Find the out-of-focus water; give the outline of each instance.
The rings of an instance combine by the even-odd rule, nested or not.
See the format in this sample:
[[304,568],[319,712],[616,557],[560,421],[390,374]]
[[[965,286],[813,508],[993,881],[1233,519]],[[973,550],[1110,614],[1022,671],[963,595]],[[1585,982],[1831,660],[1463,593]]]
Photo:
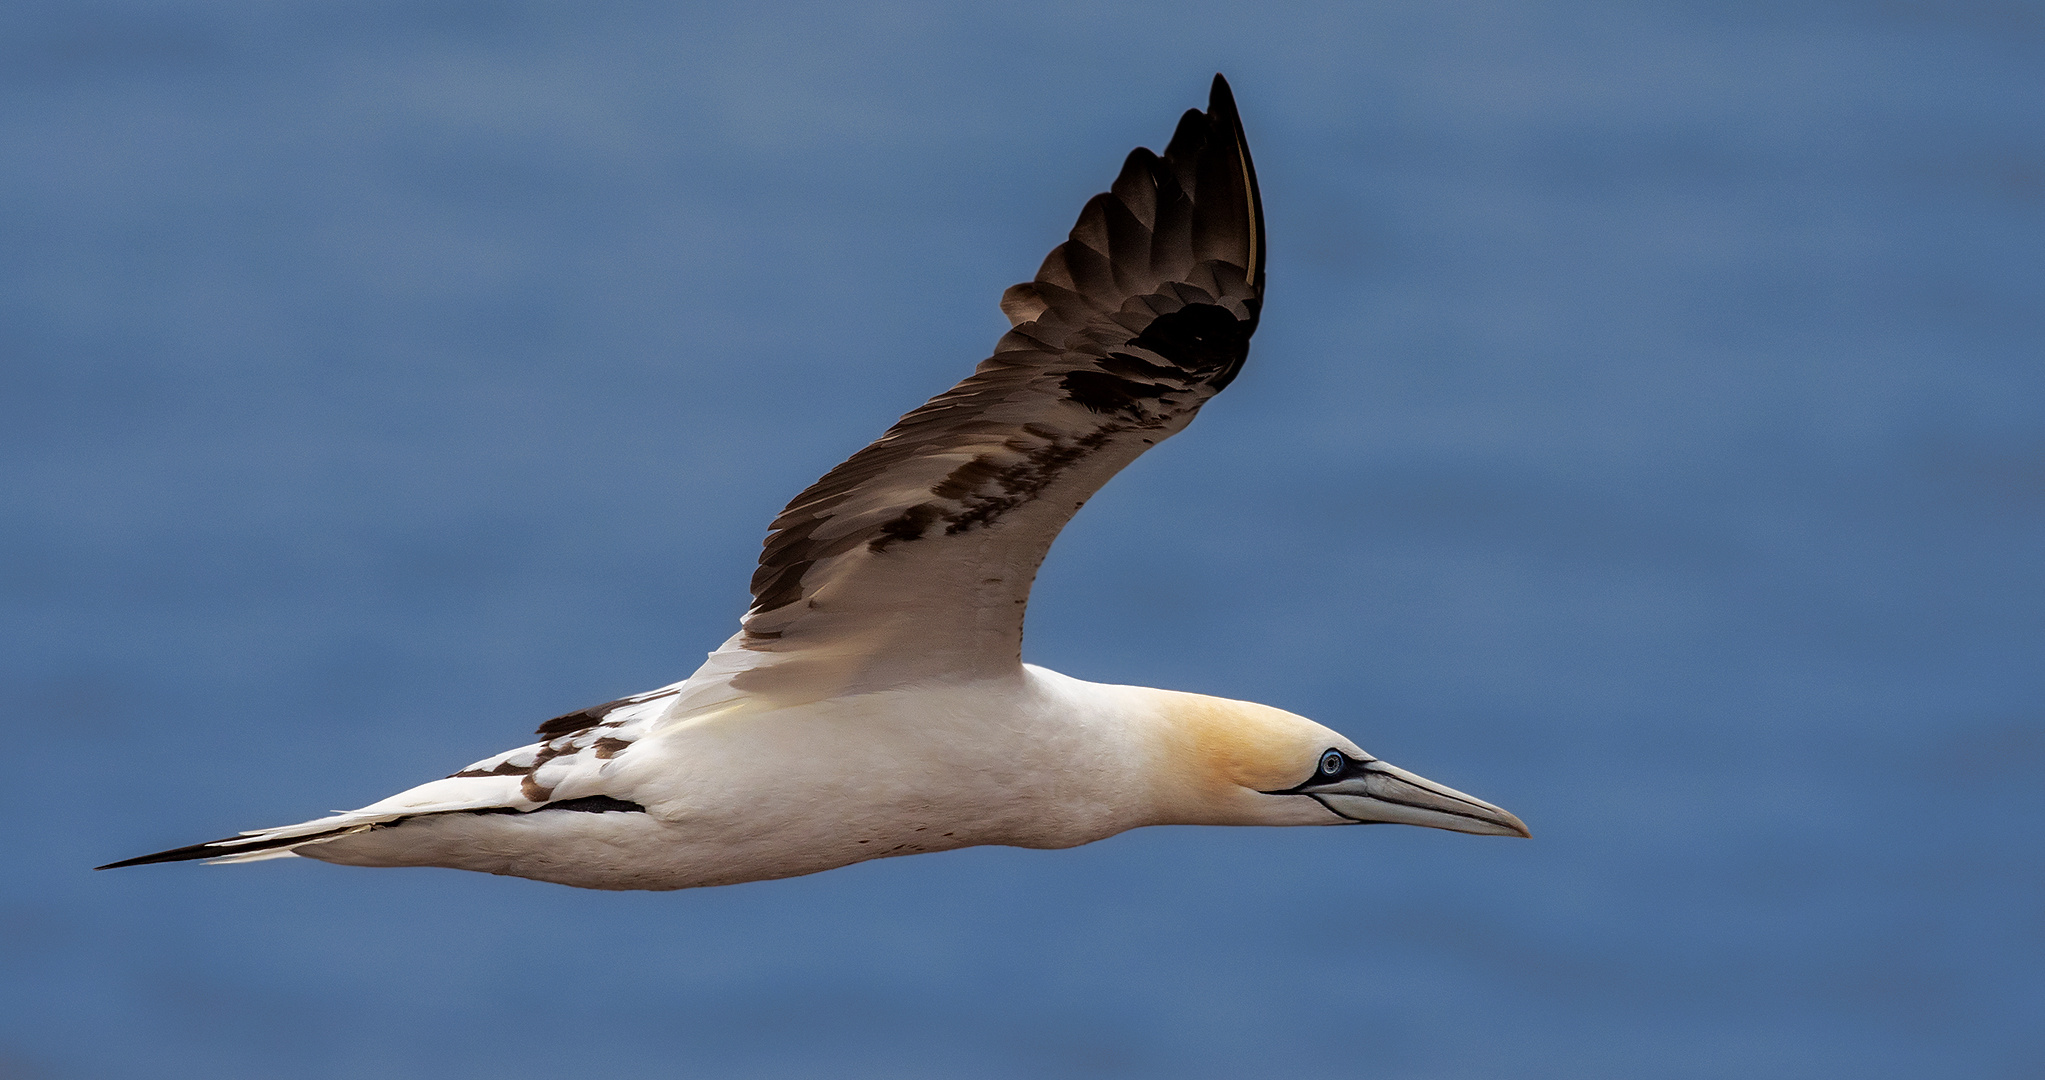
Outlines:
[[[0,783],[0,1076],[44,1078],[671,1077],[2020,1077],[2045,1056],[2045,15],[2035,5],[1193,4],[701,8],[653,4],[27,2],[0,12],[1,695],[10,715]],[[1270,303],[1248,370],[1187,434],[1130,468],[1069,529],[1038,583],[1027,655],[1070,674],[1260,699],[1325,720],[1383,757],[1517,810],[1537,834],[1521,843],[1411,829],[1145,830],[1067,853],[983,850],[874,863],[798,880],[671,894],[602,894],[438,870],[370,872],[304,862],[89,873],[91,864],[364,803],[522,741],[539,719],[678,678],[733,628],[764,524],[789,495],[983,357],[1006,324],[997,309],[1137,143],[1159,146],[1217,69],[1238,89],[1269,206]]]

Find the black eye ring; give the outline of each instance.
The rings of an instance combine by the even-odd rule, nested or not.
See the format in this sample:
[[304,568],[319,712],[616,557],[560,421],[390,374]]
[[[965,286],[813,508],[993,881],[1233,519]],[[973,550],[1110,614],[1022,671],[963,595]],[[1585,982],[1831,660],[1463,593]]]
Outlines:
[[1326,776],[1333,776],[1339,774],[1347,764],[1347,758],[1339,751],[1330,749],[1322,757],[1319,764],[1319,771]]

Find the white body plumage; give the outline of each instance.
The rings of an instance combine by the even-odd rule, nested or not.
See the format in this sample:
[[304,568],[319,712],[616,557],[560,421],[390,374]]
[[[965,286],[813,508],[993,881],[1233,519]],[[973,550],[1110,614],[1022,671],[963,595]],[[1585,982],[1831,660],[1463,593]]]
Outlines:
[[[1249,704],[1141,688],[1087,683],[1033,666],[1016,677],[879,692],[778,708],[745,699],[659,722],[615,757],[599,760],[589,749],[561,759],[563,793],[597,791],[644,806],[644,812],[435,813],[441,807],[485,800],[501,805],[511,777],[453,778],[387,799],[378,814],[403,826],[376,825],[295,848],[296,855],[361,866],[433,865],[523,876],[592,888],[672,889],[806,874],[868,859],[991,844],[1043,848],[1071,847],[1150,823],[1341,824],[1346,820],[1310,800],[1266,795],[1211,775],[1190,785],[1183,741],[1189,716],[1212,736],[1231,729],[1191,714],[1262,710],[1298,723],[1309,766],[1323,743],[1365,756],[1345,739],[1307,720]],[[531,748],[477,763],[482,768]]]

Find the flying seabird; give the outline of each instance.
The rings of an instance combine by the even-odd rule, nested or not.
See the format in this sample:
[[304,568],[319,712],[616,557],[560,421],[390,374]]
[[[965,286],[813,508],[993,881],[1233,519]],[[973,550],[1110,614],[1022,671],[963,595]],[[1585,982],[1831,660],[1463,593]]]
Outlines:
[[1052,540],[1093,492],[1147,449],[1178,431],[1239,373],[1260,314],[1265,276],[1265,232],[1255,173],[1229,86],[1217,74],[1207,110],[1184,113],[1162,156],[1139,147],[1034,276],[1001,297],[1012,327],[970,377],[926,403],[796,497],[771,524],[740,630],[686,680],[547,720],[536,741],[354,811],[126,860],[104,868],[204,858],[228,864],[298,855],[351,866],[445,866],[602,889],[674,889],[796,876],[875,858],[987,844],[1062,849],[1151,824],[1318,825],[1394,822],[1488,835],[1530,835],[1513,813],[1376,759],[1333,729],[1274,707],[1189,693],[1084,682],[1020,660],[1027,593]]

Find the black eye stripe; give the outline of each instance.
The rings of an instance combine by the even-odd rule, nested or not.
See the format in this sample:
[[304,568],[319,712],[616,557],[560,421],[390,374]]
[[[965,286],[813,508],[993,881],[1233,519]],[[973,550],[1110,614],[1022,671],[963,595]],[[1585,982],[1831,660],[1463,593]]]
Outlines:
[[1311,774],[1301,783],[1291,788],[1260,792],[1273,795],[1307,794],[1341,783],[1366,777],[1369,772],[1368,766],[1374,760],[1366,755],[1360,759],[1353,759],[1338,749],[1330,748],[1322,753],[1315,763]]

